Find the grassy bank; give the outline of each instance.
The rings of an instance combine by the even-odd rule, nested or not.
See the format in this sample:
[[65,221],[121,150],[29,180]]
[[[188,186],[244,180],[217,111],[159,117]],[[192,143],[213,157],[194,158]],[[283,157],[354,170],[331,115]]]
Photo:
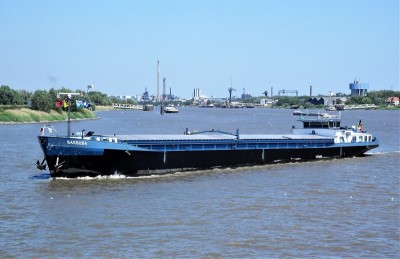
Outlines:
[[[16,123],[39,122],[44,122],[63,121],[67,120],[68,116],[67,112],[63,112],[59,113],[59,112],[53,110],[49,113],[40,111],[33,110],[26,108],[18,108],[16,109],[12,109],[0,110],[0,123]],[[93,119],[97,116],[91,111],[83,109],[78,112],[71,112],[71,119]]]
[[96,111],[111,111],[116,109],[112,106],[104,106],[96,105]]

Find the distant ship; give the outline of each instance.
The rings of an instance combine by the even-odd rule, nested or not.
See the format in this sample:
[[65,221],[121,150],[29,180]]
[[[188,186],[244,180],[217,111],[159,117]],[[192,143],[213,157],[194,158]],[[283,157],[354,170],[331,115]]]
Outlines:
[[168,106],[164,108],[164,112],[167,113],[178,113],[179,111],[176,107],[172,106]]
[[142,174],[172,172],[186,170],[205,169],[219,167],[241,166],[296,161],[313,160],[323,158],[337,158],[361,156],[366,152],[379,146],[378,140],[372,135],[362,130],[362,124],[360,120],[358,127],[344,127],[340,125],[340,113],[336,116],[325,115],[321,116],[303,116],[299,119],[303,124],[303,128],[292,128],[292,134],[273,135],[257,134],[240,134],[238,129],[235,133],[231,133],[215,130],[197,132],[186,130],[184,134],[176,135],[95,135],[93,131],[79,133],[72,136],[59,136],[55,129],[50,125],[41,128],[38,140],[44,154],[44,158],[41,163],[37,160],[37,167],[42,170],[48,168],[52,177],[71,177],[109,175],[117,173],[128,176],[134,176]]

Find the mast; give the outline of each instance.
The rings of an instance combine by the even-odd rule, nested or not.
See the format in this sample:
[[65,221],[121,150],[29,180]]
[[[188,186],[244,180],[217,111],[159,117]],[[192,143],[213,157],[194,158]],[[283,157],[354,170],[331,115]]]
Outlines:
[[60,93],[58,94],[60,99],[67,101],[68,105],[68,114],[67,125],[68,123],[67,130],[67,134],[69,138],[71,135],[71,121],[70,117],[72,101],[76,98],[74,97],[78,97],[82,95],[81,93]]

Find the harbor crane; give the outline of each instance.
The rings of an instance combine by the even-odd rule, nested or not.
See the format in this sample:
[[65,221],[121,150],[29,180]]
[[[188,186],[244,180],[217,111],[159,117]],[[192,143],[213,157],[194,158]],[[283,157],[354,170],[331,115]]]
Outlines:
[[285,94],[296,94],[297,97],[298,95],[298,91],[296,90],[279,90],[278,92],[278,96],[281,96],[281,93],[284,97]]

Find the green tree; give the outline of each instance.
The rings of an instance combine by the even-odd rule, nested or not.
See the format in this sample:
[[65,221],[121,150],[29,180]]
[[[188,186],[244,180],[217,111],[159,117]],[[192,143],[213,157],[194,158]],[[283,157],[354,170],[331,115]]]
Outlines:
[[360,96],[353,96],[349,98],[346,102],[347,106],[348,105],[362,104],[362,97]]
[[400,91],[385,90],[381,90],[379,91],[374,91],[368,92],[368,94],[367,96],[372,100],[374,104],[379,105],[386,105],[386,102],[385,102],[388,97],[400,97]]
[[303,97],[298,97],[282,96],[283,97],[279,97],[277,102],[276,105],[282,107],[289,107],[293,105],[300,105],[300,99]]
[[314,109],[317,107],[315,105],[309,102],[305,102],[303,106],[305,110],[306,109]]
[[3,85],[0,88],[0,105],[22,105],[23,103],[23,101],[21,97],[18,92],[12,89],[9,86]]
[[72,93],[73,91],[63,86],[60,90],[59,88],[57,92],[62,93]]
[[26,90],[19,90],[18,93],[20,97],[22,102],[21,105],[24,104],[22,105],[27,105],[29,100],[30,100],[32,96],[32,92],[30,92]]
[[102,94],[101,92],[93,91],[91,92],[89,92],[88,95],[90,99],[90,101],[96,105],[111,105],[112,103],[111,101],[106,94]]
[[32,103],[32,109],[37,110],[48,112],[54,107],[53,102],[49,94],[44,90],[36,90],[32,97],[31,101]]
[[53,88],[52,87],[49,91],[49,93],[48,93],[51,99],[55,101],[54,102],[56,101],[57,97],[57,91]]
[[128,99],[127,102],[127,104],[134,105],[138,104],[137,103],[136,101],[132,99]]
[[371,104],[374,102],[368,97],[364,97],[361,99],[361,103],[364,104]]
[[114,97],[109,97],[110,102],[113,103],[123,103],[123,102],[120,98]]

